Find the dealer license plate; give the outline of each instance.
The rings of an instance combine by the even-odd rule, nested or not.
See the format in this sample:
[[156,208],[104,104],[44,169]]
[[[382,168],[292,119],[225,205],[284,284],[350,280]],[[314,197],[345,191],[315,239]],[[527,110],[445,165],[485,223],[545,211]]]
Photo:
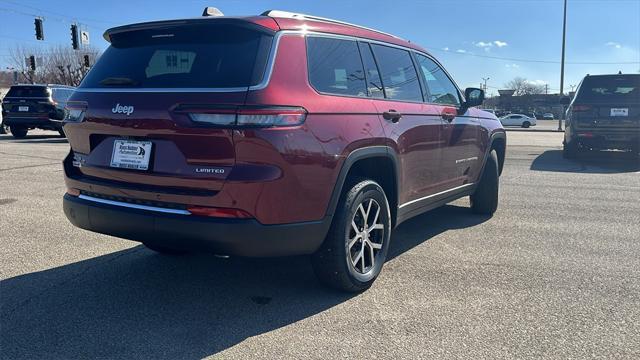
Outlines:
[[148,170],[152,146],[152,141],[141,141],[118,139],[114,141],[114,143],[112,156],[110,164],[111,167],[139,170]]

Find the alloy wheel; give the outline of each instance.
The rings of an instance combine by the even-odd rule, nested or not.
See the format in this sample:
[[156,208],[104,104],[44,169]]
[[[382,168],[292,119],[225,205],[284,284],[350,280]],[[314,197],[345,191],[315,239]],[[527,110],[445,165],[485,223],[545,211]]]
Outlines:
[[380,216],[381,208],[379,204],[376,200],[369,198],[360,203],[355,212],[351,222],[351,226],[348,232],[347,239],[347,260],[351,268],[359,274],[366,275],[374,269],[379,260],[379,255],[383,246],[385,228]]

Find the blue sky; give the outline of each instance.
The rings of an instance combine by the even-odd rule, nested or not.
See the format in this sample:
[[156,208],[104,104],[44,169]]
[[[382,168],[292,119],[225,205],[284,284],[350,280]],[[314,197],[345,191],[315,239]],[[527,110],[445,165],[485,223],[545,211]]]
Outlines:
[[[199,16],[204,6],[217,6],[227,15],[241,15],[258,14],[270,8],[312,14],[359,24],[395,34],[425,47],[441,60],[461,87],[477,86],[487,76],[490,93],[518,75],[539,84],[547,83],[552,92],[558,92],[559,85],[562,15],[562,0],[395,0],[391,1],[363,0],[271,0],[167,1],[119,0],[103,1],[81,0],[0,0],[0,69],[6,69],[10,49],[18,44],[43,47],[61,44],[70,46],[69,25],[76,20],[90,32],[92,44],[102,49],[108,45],[100,36],[107,27],[141,21]],[[640,72],[640,0],[569,0],[568,13],[566,87],[577,84],[586,73]],[[45,41],[36,41],[33,28],[33,14],[45,17]]]

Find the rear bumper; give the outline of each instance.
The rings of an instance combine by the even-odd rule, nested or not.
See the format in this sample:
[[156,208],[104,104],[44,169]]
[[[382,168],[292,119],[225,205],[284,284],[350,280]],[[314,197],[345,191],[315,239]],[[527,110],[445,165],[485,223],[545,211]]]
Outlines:
[[10,126],[16,126],[32,128],[59,129],[63,128],[63,121],[55,120],[47,118],[23,117],[4,117],[4,124]]
[[576,142],[582,146],[597,149],[603,149],[636,150],[640,150],[640,135],[638,131],[632,130],[628,132],[607,132],[584,130],[578,130],[573,133],[570,142]]
[[319,248],[327,233],[331,222],[331,217],[327,217],[320,221],[271,225],[264,225],[252,219],[234,219],[212,218],[191,215],[171,214],[94,202],[65,194],[63,202],[64,213],[72,224],[83,229],[145,243],[179,249],[214,252],[220,254],[253,257],[267,257],[311,254]]

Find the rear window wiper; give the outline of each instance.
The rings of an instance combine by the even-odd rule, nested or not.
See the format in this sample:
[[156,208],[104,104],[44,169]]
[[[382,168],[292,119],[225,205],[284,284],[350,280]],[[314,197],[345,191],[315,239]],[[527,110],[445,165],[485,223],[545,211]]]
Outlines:
[[100,84],[106,86],[134,86],[138,85],[138,82],[126,77],[109,77],[100,81]]

